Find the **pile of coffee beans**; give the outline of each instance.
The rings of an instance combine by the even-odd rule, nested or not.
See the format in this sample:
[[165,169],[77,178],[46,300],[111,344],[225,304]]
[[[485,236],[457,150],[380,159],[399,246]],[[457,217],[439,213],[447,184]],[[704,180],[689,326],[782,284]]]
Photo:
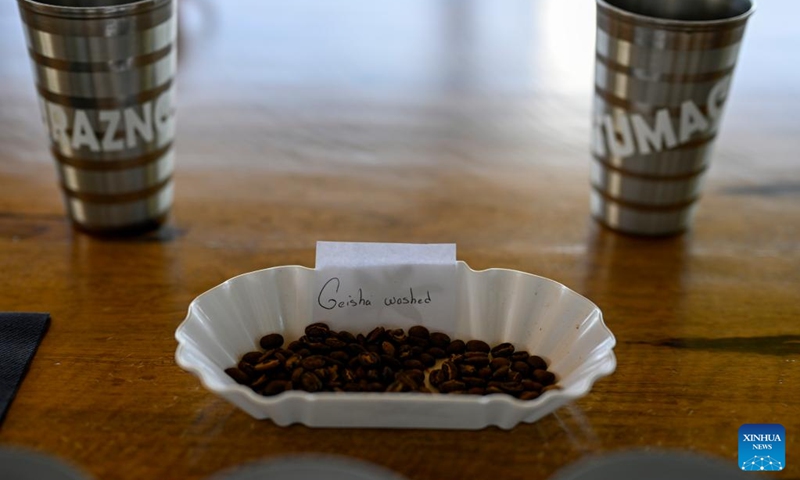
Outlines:
[[263,350],[245,353],[237,366],[224,370],[230,377],[260,394],[270,396],[289,390],[302,390],[310,392],[408,392],[485,395],[503,393],[525,400],[535,399],[545,391],[558,387],[553,373],[548,371],[544,359],[524,351],[516,351],[512,343],[502,343],[493,347],[481,340],[453,340],[442,332],[430,332],[425,326],[414,326],[408,330],[377,327],[365,335],[331,330],[325,323],[315,323],[305,328],[305,335],[285,346],[283,336],[275,333],[266,335],[259,340]]

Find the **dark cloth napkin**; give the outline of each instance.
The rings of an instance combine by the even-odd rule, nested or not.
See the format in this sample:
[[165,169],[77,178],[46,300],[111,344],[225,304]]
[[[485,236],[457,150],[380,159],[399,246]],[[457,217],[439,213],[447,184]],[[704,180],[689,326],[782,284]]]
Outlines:
[[0,313],[0,425],[1,425],[34,355],[49,325],[50,317],[49,313],[13,313]]

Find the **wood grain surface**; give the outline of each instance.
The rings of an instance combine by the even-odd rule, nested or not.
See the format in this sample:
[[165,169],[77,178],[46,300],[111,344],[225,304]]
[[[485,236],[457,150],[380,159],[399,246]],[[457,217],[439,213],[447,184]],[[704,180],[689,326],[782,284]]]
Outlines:
[[[738,427],[744,423],[783,423],[788,433],[787,469],[775,478],[800,479],[800,169],[797,162],[800,98],[799,4],[788,0],[764,2],[749,25],[713,161],[692,231],[660,241],[627,237],[602,229],[589,216],[589,120],[593,79],[594,5],[590,0],[491,1],[256,1],[186,0],[181,3],[178,154],[175,204],[169,224],[157,233],[126,240],[99,240],[73,231],[65,217],[39,114],[19,17],[13,1],[0,6],[0,311],[50,311],[53,323],[0,430],[0,444],[32,448],[64,459],[99,479],[199,479],[247,461],[303,452],[341,454],[377,463],[414,480],[453,478],[544,479],[584,455],[628,448],[679,448],[710,454],[736,465]],[[320,430],[257,421],[203,389],[196,378],[174,365],[174,333],[193,297],[237,274],[286,263],[313,266],[315,241],[457,242],[459,257],[474,268],[505,267],[536,273],[562,282],[598,304],[617,339],[617,373],[597,383],[589,395],[538,421],[506,431]]]

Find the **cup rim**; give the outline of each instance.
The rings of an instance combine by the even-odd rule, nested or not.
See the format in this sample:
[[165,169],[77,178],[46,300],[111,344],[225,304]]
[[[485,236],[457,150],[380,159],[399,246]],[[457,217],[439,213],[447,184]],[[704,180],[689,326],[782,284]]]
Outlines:
[[111,18],[115,17],[141,13],[169,4],[174,0],[133,0],[127,3],[118,5],[85,7],[81,6],[71,6],[55,5],[44,2],[40,0],[18,0],[18,5],[22,8],[38,14],[57,17],[78,18]]
[[662,18],[633,12],[610,4],[608,0],[596,0],[597,5],[623,17],[643,23],[648,23],[670,28],[705,27],[712,27],[729,24],[743,22],[755,12],[756,8],[756,1],[752,0],[747,0],[750,4],[748,9],[742,13],[731,17],[709,20],[683,20]]

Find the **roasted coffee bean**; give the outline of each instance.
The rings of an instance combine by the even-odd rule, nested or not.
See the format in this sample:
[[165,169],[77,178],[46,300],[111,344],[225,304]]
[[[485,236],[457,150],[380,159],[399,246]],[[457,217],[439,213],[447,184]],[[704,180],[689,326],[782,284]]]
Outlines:
[[258,363],[262,363],[270,359],[273,359],[275,354],[277,350],[275,349],[270,349],[265,352],[264,351],[255,363],[254,361],[254,364]]
[[387,366],[385,366],[381,371],[380,377],[381,381],[388,383],[392,382],[395,378],[395,374],[393,369]]
[[408,336],[426,339],[430,339],[430,331],[426,327],[419,325],[411,327],[408,331]]
[[407,337],[406,332],[402,328],[398,328],[387,332],[389,338],[398,344],[406,343]]
[[532,370],[546,370],[547,366],[546,362],[539,356],[530,356],[527,360],[527,362],[530,366]]
[[464,341],[458,339],[451,342],[445,349],[445,350],[448,355],[461,354],[466,351],[466,346]]
[[374,344],[379,342],[383,339],[385,332],[385,328],[380,326],[373,329],[366,337],[366,342],[369,344]]
[[515,361],[511,366],[512,370],[519,372],[523,375],[528,375],[530,371],[531,370],[529,365],[525,362],[521,361]]
[[383,384],[379,382],[372,382],[367,385],[367,391],[372,392],[384,392],[386,388],[387,387]]
[[276,352],[274,355],[274,359],[278,360],[282,366],[286,361],[288,357],[294,356],[294,354],[292,354],[288,356],[283,355],[281,352]]
[[284,367],[287,371],[291,371],[293,370],[301,364],[301,358],[295,355],[287,359],[285,363],[284,362]]
[[469,358],[474,358],[479,357],[484,358],[484,357],[488,358],[489,356],[490,355],[484,352],[479,352],[475,351],[471,352],[468,351],[463,354],[464,359]]
[[448,355],[447,354],[444,349],[437,347],[432,347],[428,349],[427,353],[432,356],[436,359],[440,359],[444,358]]
[[494,386],[488,386],[485,390],[484,394],[488,395],[489,394],[496,394],[500,393],[501,394],[505,393],[503,390],[498,387]]
[[425,370],[425,366],[421,361],[413,359],[410,359],[403,362],[403,366],[408,369],[410,369]]
[[519,395],[519,399],[522,400],[532,400],[538,398],[540,395],[540,393],[536,391],[525,391]]
[[404,383],[400,381],[396,381],[387,386],[385,392],[407,392],[411,391],[411,387]]
[[485,342],[480,340],[471,340],[466,343],[466,352],[478,352],[489,353],[491,349],[489,345]]
[[261,372],[272,370],[277,368],[281,366],[281,361],[278,359],[272,359],[274,360],[269,360],[265,362],[254,365],[254,370]]
[[343,341],[335,337],[330,337],[325,339],[324,343],[328,346],[333,349],[340,349],[345,348],[347,344]]
[[487,367],[480,368],[477,373],[480,378],[487,379],[491,377],[492,373],[493,373],[491,368],[487,366]]
[[242,361],[252,365],[256,364],[262,355],[262,352],[254,351],[253,352],[249,352],[242,356],[241,362]]
[[484,395],[485,393],[485,389],[480,387],[472,387],[467,390],[468,395],[469,394],[476,395]]
[[255,378],[260,374],[256,372],[253,366],[241,360],[236,367],[245,374],[251,379]]
[[463,364],[458,366],[459,373],[462,377],[463,376],[469,377],[478,375],[477,374],[477,368],[471,365],[470,365]]
[[502,343],[492,348],[490,352],[494,357],[510,357],[514,352],[514,347],[511,343],[505,342],[507,343]]
[[407,385],[410,389],[415,390],[420,387],[420,383],[411,375],[406,371],[402,371],[404,372],[399,372],[395,374],[395,381]]
[[436,363],[436,359],[432,356],[431,355],[426,353],[422,353],[419,357],[419,361],[427,368],[433,367]]
[[435,369],[430,372],[429,377],[430,384],[437,388],[444,380],[442,369]]
[[418,390],[417,388],[417,392],[422,393],[431,394],[433,393],[429,388],[425,386],[421,386]]
[[335,367],[338,369],[344,369],[346,366],[346,364],[342,362],[331,357],[324,357],[325,360],[327,365],[331,367]]
[[324,343],[320,342],[310,343],[309,342],[308,347],[313,354],[322,355],[326,355],[331,352],[331,348]]
[[262,348],[266,350],[280,348],[284,343],[284,338],[281,334],[273,333],[274,334],[269,334],[262,337],[259,342]]
[[508,380],[514,382],[519,382],[523,380],[524,376],[519,372],[512,370],[510,370],[507,376]]
[[485,388],[487,384],[486,380],[476,377],[462,377],[461,380],[465,383],[468,388],[472,388],[476,387]]
[[385,355],[381,355],[381,360],[383,364],[388,366],[395,370],[398,370],[402,368],[402,362],[396,358]]
[[498,388],[505,382],[492,380],[487,382],[487,387],[498,387]]
[[438,348],[445,349],[451,342],[450,337],[446,334],[439,332],[431,332],[429,337],[431,345]]
[[357,377],[353,370],[348,368],[349,369],[345,369],[341,374],[341,377],[343,381],[347,383],[351,383],[356,382],[357,378]]
[[360,392],[361,390],[361,386],[357,383],[347,383],[343,386],[343,390],[347,392]]
[[303,359],[301,362],[302,367],[307,370],[311,370],[323,367],[326,363],[324,358],[319,355],[314,355]]
[[389,341],[383,341],[381,344],[381,349],[384,354],[392,357],[396,354],[396,349],[394,345]]
[[409,360],[416,359],[416,356],[412,353],[410,349],[408,349],[404,351],[397,351],[399,352],[396,358],[400,360],[401,362],[404,361]]
[[347,352],[343,351],[334,351],[328,356],[332,359],[336,361],[342,362],[344,364],[349,361],[351,357],[350,356]]
[[407,374],[419,384],[424,384],[425,376],[423,371],[422,370],[414,369],[410,369],[405,371]]
[[359,381],[363,380],[366,381],[367,369],[366,369],[362,366],[358,366],[354,371],[355,374]]
[[262,392],[263,395],[270,396],[276,395],[292,388],[289,382],[282,380],[273,380],[266,385]]
[[312,355],[312,353],[309,349],[305,348],[302,348],[296,352],[296,355],[302,358],[304,358]]
[[351,343],[351,344],[346,345],[345,350],[348,354],[352,356],[356,356],[362,353],[367,351],[365,347],[357,343]]
[[417,346],[412,346],[411,351],[410,349],[411,355],[415,358],[417,358],[424,353],[425,349],[421,347]]
[[238,368],[233,367],[231,368],[225,369],[225,373],[227,374],[239,384],[250,384],[250,377],[245,373]]
[[330,330],[327,324],[319,322],[307,326],[304,331],[308,337],[320,337],[324,338],[328,336]]
[[313,372],[323,383],[327,382],[331,380],[330,375],[330,370],[326,368],[317,368],[319,369],[314,369]]
[[366,352],[359,354],[358,359],[361,365],[369,368],[378,366],[380,363],[380,357],[377,353],[371,352]]
[[526,351],[515,351],[511,356],[511,360],[514,361],[526,361],[529,357],[529,353]]
[[258,390],[265,386],[270,380],[268,376],[266,374],[262,375],[249,386],[254,390]]
[[459,391],[463,391],[466,389],[466,385],[462,382],[457,380],[450,380],[448,381],[442,382],[438,388],[441,392],[445,393],[449,393]]
[[492,370],[496,370],[502,367],[511,365],[509,359],[505,358],[493,358],[490,363],[490,367]]
[[301,388],[308,392],[314,392],[318,391],[323,388],[322,381],[312,372],[305,372],[301,377]]
[[356,339],[357,343],[362,346],[366,344],[366,338],[363,334],[359,333],[358,335],[357,333]]
[[450,356],[450,361],[454,363],[455,365],[459,365],[463,363],[464,355],[462,354],[454,354]]
[[452,361],[446,361],[441,364],[442,378],[443,381],[448,381],[458,379],[459,375],[458,368]]
[[297,367],[292,371],[290,379],[294,386],[298,388],[301,386],[301,378],[305,371],[302,367]]
[[297,341],[294,341],[290,342],[286,349],[288,349],[295,352],[303,348],[303,344],[299,341],[295,340]]
[[536,369],[538,370],[534,370],[532,375],[533,379],[545,386],[553,384],[555,380],[555,375],[551,372],[544,370]]
[[296,354],[295,353],[295,352],[285,348],[281,348],[277,349],[276,354],[279,353],[285,357],[288,358]]
[[379,355],[383,352],[382,351],[380,345],[374,344],[368,344],[366,347],[367,352],[375,353]]
[[366,375],[365,377],[368,381],[372,382],[376,382],[380,381],[381,377],[380,372],[378,369],[369,369],[366,371]]
[[[481,355],[465,356],[463,360],[464,364],[472,365],[478,368],[481,368],[489,365],[490,361],[489,356],[485,354]],[[479,353],[477,352],[469,352],[466,354],[473,353]]]
[[354,369],[360,366],[360,362],[358,356],[356,356],[352,358],[347,362],[347,367]]
[[542,393],[552,390],[558,390],[562,388],[558,385],[554,384],[546,386],[542,389]]
[[351,333],[347,331],[341,331],[336,334],[339,339],[348,344],[357,342],[356,337]]
[[507,393],[514,395],[517,395],[524,391],[523,387],[520,383],[510,382],[506,382],[501,384],[500,388]]
[[494,371],[492,375],[492,379],[495,380],[503,380],[507,378],[508,376],[509,371],[509,367],[507,366],[503,366]]
[[521,384],[526,391],[541,391],[543,387],[543,385],[539,383],[532,380],[527,379],[523,380],[522,380]]
[[424,351],[426,349],[430,347],[430,343],[429,339],[423,338],[422,337],[408,336],[407,340],[406,340],[408,344],[412,345],[413,347]]

